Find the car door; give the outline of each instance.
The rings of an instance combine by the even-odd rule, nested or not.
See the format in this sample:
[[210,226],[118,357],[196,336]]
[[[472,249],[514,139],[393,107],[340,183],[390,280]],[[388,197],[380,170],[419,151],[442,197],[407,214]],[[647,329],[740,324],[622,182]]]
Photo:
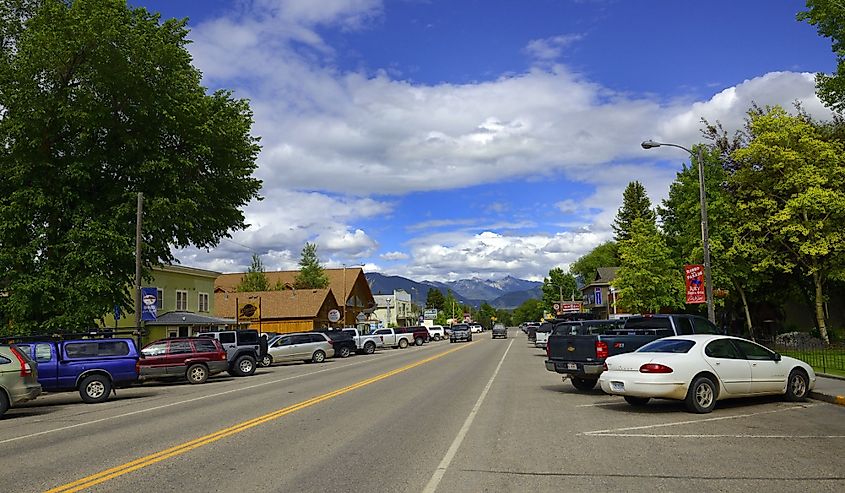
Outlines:
[[185,360],[191,356],[193,350],[189,340],[177,340],[175,341],[170,341],[167,354],[165,357],[166,363],[166,374],[169,376],[180,376],[184,375],[186,370],[185,365]]
[[227,361],[233,361],[234,356],[238,349],[236,341],[236,334],[233,332],[220,332],[217,337],[219,341],[225,350],[227,354]]
[[268,350],[274,361],[281,362],[289,361],[293,360],[293,354],[294,348],[292,342],[292,336],[286,335],[281,337],[272,344]]
[[294,355],[294,360],[303,360],[310,359],[313,353],[313,349],[317,346],[312,340],[311,335],[307,334],[299,334],[292,336],[293,340],[292,343],[294,347],[293,351]]
[[704,357],[705,361],[715,373],[723,385],[726,392],[732,395],[745,395],[751,393],[751,385],[752,373],[750,364],[742,355],[732,343],[730,339],[722,338],[709,342],[704,349]]
[[381,336],[385,346],[391,346],[396,344],[396,338],[393,334],[390,329],[379,329],[373,334]]
[[739,348],[745,359],[749,361],[752,375],[751,388],[752,393],[761,394],[781,393],[785,390],[787,376],[786,373],[786,366],[775,360],[775,353],[753,342],[740,339],[733,339],[732,342]]
[[147,370],[143,373],[148,376],[165,376],[167,373],[167,341],[160,341],[149,344],[140,351],[143,356],[140,364]]

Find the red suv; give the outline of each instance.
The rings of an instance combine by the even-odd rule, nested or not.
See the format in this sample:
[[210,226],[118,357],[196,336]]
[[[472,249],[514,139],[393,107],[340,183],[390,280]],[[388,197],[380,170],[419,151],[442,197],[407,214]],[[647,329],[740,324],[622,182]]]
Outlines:
[[198,384],[206,382],[209,376],[219,373],[228,369],[227,354],[218,340],[207,338],[172,338],[153,342],[142,348],[141,356],[136,365],[140,381],[186,378],[189,383]]

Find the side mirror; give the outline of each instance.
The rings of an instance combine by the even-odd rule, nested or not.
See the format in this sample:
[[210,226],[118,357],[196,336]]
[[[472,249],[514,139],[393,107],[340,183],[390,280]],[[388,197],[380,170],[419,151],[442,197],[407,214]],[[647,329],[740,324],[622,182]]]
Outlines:
[[774,361],[781,361],[782,357],[780,353],[776,352],[775,351],[774,357]]

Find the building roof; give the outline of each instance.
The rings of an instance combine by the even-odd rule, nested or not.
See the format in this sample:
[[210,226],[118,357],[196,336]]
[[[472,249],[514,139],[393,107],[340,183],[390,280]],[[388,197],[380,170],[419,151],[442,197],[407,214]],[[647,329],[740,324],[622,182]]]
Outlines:
[[152,267],[152,270],[156,271],[157,270],[166,272],[170,272],[188,274],[203,277],[215,278],[219,277],[221,273],[214,271],[179,265],[157,265]]
[[292,318],[300,319],[315,318],[324,304],[327,300],[337,306],[337,301],[331,289],[305,289],[257,292],[215,292],[215,315],[231,317],[237,313],[236,299],[242,300],[252,297],[256,300],[260,298],[262,319]]
[[[348,267],[344,269],[323,269],[329,280],[329,288],[335,293],[336,299],[343,300],[347,300],[359,275],[362,275],[363,271],[360,267]],[[237,287],[245,273],[229,273],[218,276],[215,285],[215,292],[221,291],[228,293],[235,293]],[[264,272],[270,286],[273,287],[278,283],[293,286],[296,277],[299,273],[298,269],[293,271],[278,271]]]
[[596,278],[593,282],[586,286],[582,287],[582,291],[588,288],[599,286],[606,286],[610,284],[617,276],[620,267],[600,267],[596,269]]
[[155,321],[147,321],[144,325],[153,326],[166,326],[189,325],[224,325],[236,323],[235,319],[218,318],[191,312],[179,311],[174,311],[161,314]]

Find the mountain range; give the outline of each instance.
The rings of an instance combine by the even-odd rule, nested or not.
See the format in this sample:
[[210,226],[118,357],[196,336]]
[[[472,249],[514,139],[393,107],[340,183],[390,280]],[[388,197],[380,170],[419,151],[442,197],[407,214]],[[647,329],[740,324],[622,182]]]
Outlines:
[[373,294],[391,294],[394,290],[401,289],[411,294],[412,301],[416,304],[424,306],[428,291],[432,289],[437,289],[446,295],[450,290],[457,300],[464,304],[478,308],[484,301],[496,308],[512,309],[517,307],[529,299],[541,297],[541,282],[529,281],[508,276],[497,280],[475,278],[469,279],[445,282],[433,281],[415,281],[399,276],[386,276],[379,273],[364,273]]

